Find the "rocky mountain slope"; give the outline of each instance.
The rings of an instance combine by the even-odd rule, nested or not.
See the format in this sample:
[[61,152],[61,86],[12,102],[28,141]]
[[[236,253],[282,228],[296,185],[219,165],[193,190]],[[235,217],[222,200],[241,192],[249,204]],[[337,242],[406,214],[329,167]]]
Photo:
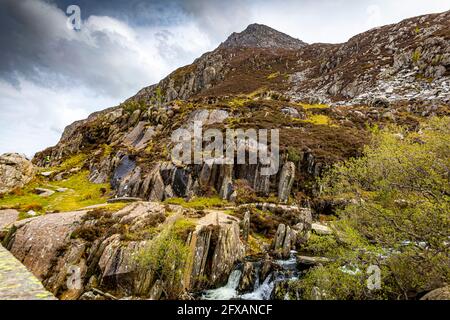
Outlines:
[[[326,225],[317,222],[350,200],[317,198],[320,188],[316,179],[334,163],[358,156],[370,139],[369,128],[400,124],[411,130],[417,129],[422,120],[435,115],[448,115],[450,102],[450,11],[417,17],[362,33],[341,44],[307,44],[263,25],[253,24],[241,33],[234,33],[214,51],[205,54],[189,65],[176,70],[157,84],[144,88],[120,105],[93,114],[66,127],[58,144],[39,153],[32,160],[39,175],[30,183],[29,169],[16,184],[20,169],[12,163],[0,162],[0,172],[15,173],[6,185],[1,205],[18,209],[23,220],[7,224],[0,236],[4,245],[36,275],[59,298],[141,297],[146,298],[191,298],[199,291],[225,284],[235,265],[246,257],[258,256],[258,264],[244,264],[238,285],[241,293],[253,288],[256,276],[264,279],[281,267],[273,262],[274,258],[289,259],[291,250],[300,248],[312,234],[325,235],[331,231]],[[280,166],[277,173],[267,176],[261,175],[261,164],[182,164],[171,161],[172,133],[181,127],[194,134],[194,121],[201,121],[205,129],[278,129],[280,137]],[[190,256],[177,270],[181,278],[167,278],[162,265],[154,266],[154,253],[165,248],[164,235],[175,232],[177,248],[173,253],[175,257]],[[63,266],[75,266],[80,270],[82,286],[74,290],[67,287],[67,273]],[[304,268],[327,260],[297,257]],[[29,165],[17,155],[7,155],[2,158]],[[68,203],[64,210],[54,204],[56,198]],[[135,259],[136,254],[151,264],[151,268]],[[119,207],[102,204],[107,200],[119,203]],[[119,201],[138,201],[127,207]],[[31,199],[38,202],[31,206],[22,199]],[[150,255],[140,253],[149,246]],[[60,217],[57,211],[70,211]],[[49,232],[56,236],[46,241]],[[44,190],[44,196],[33,194]]]
[[[184,126],[192,129],[193,121],[202,121],[205,125],[223,128],[279,128],[283,163],[289,160],[288,148],[298,175],[307,180],[318,175],[323,168],[333,162],[357,155],[366,140],[365,125],[396,123],[414,127],[423,116],[448,113],[450,82],[449,12],[404,20],[398,24],[377,28],[351,38],[347,43],[335,45],[321,44],[309,45],[261,25],[252,25],[240,34],[234,34],[215,50],[202,56],[191,65],[178,69],[158,84],[143,89],[121,105],[92,115],[67,127],[58,145],[37,154],[33,162],[41,166],[58,164],[67,157],[82,152],[90,153],[92,157],[87,165],[91,173],[90,181],[100,183],[110,180],[116,195],[139,197],[143,199],[161,200],[174,196],[183,197],[201,194],[205,186],[212,187],[225,198],[229,198],[232,193],[227,185],[238,179],[246,180],[257,193],[267,196],[272,192],[280,194],[279,185],[280,174],[266,181],[257,175],[257,167],[235,166],[231,168],[202,166],[177,167],[169,162],[170,136],[175,129]],[[298,191],[311,195],[314,190],[304,184],[296,183]]]

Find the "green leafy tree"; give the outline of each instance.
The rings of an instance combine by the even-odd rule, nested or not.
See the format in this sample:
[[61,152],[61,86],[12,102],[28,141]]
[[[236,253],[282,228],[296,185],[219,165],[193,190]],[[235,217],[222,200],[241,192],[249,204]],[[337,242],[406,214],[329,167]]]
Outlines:
[[[450,283],[450,260],[449,256],[450,234],[450,183],[450,117],[428,119],[417,132],[408,132],[405,128],[393,127],[382,130],[374,130],[373,143],[365,148],[363,157],[347,161],[332,168],[321,180],[322,194],[328,197],[346,197],[349,204],[339,212],[340,220],[334,224],[335,236],[340,244],[338,248],[334,246],[327,254],[335,258],[335,263],[312,270],[300,286],[307,296],[313,286],[321,287],[326,297],[340,299],[387,298],[402,299],[417,298],[425,292]],[[378,290],[367,291],[361,283],[367,276],[361,277],[372,263],[381,269],[382,285]],[[351,273],[341,271],[343,266],[359,270],[350,277]]]

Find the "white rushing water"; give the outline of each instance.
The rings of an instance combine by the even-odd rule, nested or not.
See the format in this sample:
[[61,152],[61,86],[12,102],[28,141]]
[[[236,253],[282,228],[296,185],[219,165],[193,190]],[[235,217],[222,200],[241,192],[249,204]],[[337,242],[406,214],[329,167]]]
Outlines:
[[205,291],[200,299],[209,300],[229,300],[233,299],[252,300],[266,300],[270,299],[275,286],[276,282],[281,281],[297,279],[295,251],[293,252],[288,260],[278,260],[274,263],[281,267],[281,270],[275,271],[269,274],[262,282],[259,278],[259,263],[255,263],[256,271],[256,277],[253,291],[245,294],[239,294],[238,289],[240,280],[242,275],[242,271],[238,269],[233,270],[229,276],[227,283],[225,286],[215,289]]
[[242,272],[239,270],[233,270],[229,276],[227,284],[224,286],[219,288],[206,291],[202,297],[202,299],[207,300],[230,300],[238,297],[238,293],[237,290]]

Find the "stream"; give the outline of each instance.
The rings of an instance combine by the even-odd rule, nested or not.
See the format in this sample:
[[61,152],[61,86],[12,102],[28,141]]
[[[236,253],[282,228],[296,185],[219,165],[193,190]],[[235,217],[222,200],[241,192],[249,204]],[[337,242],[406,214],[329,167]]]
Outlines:
[[296,252],[292,250],[289,259],[283,260],[274,260],[274,263],[279,267],[278,270],[273,271],[264,279],[259,279],[259,270],[261,265],[261,261],[253,262],[256,272],[256,279],[254,285],[253,291],[241,294],[238,290],[239,283],[242,275],[241,267],[236,267],[230,274],[226,285],[218,288],[204,291],[200,299],[207,300],[269,300],[277,282],[292,280],[298,279],[300,272],[297,268]]

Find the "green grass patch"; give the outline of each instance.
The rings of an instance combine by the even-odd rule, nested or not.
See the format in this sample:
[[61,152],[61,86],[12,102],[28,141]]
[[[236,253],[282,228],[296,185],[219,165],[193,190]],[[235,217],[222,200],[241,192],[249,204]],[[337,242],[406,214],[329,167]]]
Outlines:
[[166,298],[171,299],[177,299],[183,290],[182,280],[184,276],[185,270],[189,257],[189,248],[186,243],[187,235],[192,231],[195,226],[189,219],[179,219],[173,225],[169,226],[160,232],[158,236],[148,243],[143,249],[138,252],[136,257],[141,267],[151,271],[159,279],[163,280],[163,291]]
[[83,153],[79,153],[70,157],[65,160],[60,164],[57,166],[42,168],[41,167],[40,172],[47,172],[52,171],[59,172],[66,171],[70,169],[78,167],[79,168],[81,168],[86,160],[87,159],[87,155]]
[[[19,192],[6,194],[0,201],[0,207],[7,208],[13,208],[18,210],[22,213],[21,218],[28,217],[23,214],[29,210],[33,210],[38,213],[44,213],[48,211],[71,211],[81,209],[81,208],[106,202],[110,187],[109,183],[101,184],[93,184],[88,181],[89,171],[83,170],[62,181],[56,181],[52,182],[40,177],[36,178]],[[34,193],[34,189],[39,187],[54,190],[61,188],[67,188],[66,192],[56,192],[52,195],[44,198]],[[119,205],[123,206],[124,204],[116,204],[117,208]]]

